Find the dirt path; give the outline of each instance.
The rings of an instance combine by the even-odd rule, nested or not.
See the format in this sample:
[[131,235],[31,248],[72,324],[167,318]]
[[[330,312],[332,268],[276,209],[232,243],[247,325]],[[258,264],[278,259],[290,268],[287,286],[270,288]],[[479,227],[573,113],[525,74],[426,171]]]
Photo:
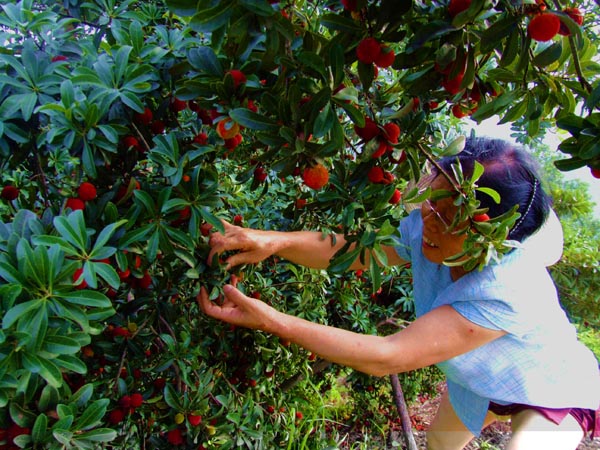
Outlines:
[[[441,394],[446,387],[441,383],[439,390],[440,394],[434,398],[428,399],[419,404],[414,405],[409,408],[410,415],[413,421],[413,428],[417,445],[419,450],[426,449],[425,431],[434,417],[438,407]],[[486,447],[482,447],[483,442],[491,444],[500,449],[504,449],[510,437],[510,422],[497,422],[484,430],[480,438],[472,441],[464,450],[479,450]],[[600,439],[592,440],[586,437],[578,447],[577,450],[600,450]],[[403,438],[398,431],[397,442],[403,442]],[[402,449],[407,448],[403,446]]]

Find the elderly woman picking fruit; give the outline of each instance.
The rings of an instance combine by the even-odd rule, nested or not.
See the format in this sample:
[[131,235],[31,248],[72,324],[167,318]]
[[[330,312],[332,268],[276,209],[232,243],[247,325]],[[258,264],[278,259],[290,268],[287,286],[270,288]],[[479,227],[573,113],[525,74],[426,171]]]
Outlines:
[[[463,267],[444,265],[444,261],[462,251],[466,235],[450,230],[457,209],[451,196],[423,203],[420,209],[410,213],[400,224],[401,246],[385,248],[390,265],[412,264],[416,318],[408,327],[390,336],[364,335],[307,321],[278,311],[257,299],[247,297],[232,284],[224,286],[225,301],[220,305],[210,301],[204,287],[197,298],[201,308],[210,316],[237,325],[265,331],[297,344],[327,360],[377,376],[408,371],[435,364],[445,373],[448,388],[442,399],[438,412],[427,433],[428,449],[459,450],[500,416],[510,416],[513,433],[507,450],[528,449],[563,450],[576,449],[583,435],[600,436],[600,375],[597,361],[592,352],[577,340],[576,332],[560,306],[555,287],[545,267],[558,259],[562,240],[549,237],[548,231],[540,230],[550,214],[550,202],[541,185],[534,163],[526,152],[500,140],[468,139],[466,147],[458,156],[463,173],[469,177],[477,160],[486,169],[477,184],[496,190],[502,196],[499,205],[483,193],[478,198],[490,217],[497,217],[517,205],[520,216],[511,229],[508,238],[524,244],[480,270],[466,271]],[[296,264],[319,269],[327,268],[331,258],[346,244],[342,235],[330,240],[317,231],[283,232],[248,229],[225,223],[224,233],[212,233],[210,258],[226,251],[235,251],[227,260],[228,267],[258,262],[276,254]],[[430,185],[433,190],[455,191],[450,179],[435,172]],[[449,174],[456,157],[440,159],[438,168]],[[369,267],[369,262],[357,259],[350,268],[355,270]],[[551,255],[551,261],[539,256],[540,252]]]

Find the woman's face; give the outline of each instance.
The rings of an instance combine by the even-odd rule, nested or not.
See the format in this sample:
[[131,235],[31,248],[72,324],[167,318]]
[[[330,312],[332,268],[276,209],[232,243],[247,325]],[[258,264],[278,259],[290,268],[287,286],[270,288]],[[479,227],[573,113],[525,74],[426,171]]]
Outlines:
[[[454,197],[448,197],[435,201],[426,200],[421,206],[421,214],[423,222],[422,250],[425,257],[432,262],[440,264],[446,259],[463,251],[463,244],[467,236],[465,233],[457,234],[453,234],[453,230],[449,229],[449,225],[453,222],[454,216],[457,211],[458,207],[453,204]],[[453,188],[449,181],[442,175],[438,175],[430,184],[431,190],[446,190],[453,191]]]

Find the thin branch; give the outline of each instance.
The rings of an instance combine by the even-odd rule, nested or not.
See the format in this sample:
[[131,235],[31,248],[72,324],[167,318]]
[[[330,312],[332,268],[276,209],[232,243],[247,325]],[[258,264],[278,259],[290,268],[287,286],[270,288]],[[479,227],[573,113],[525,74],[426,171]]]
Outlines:
[[400,417],[405,440],[408,450],[418,450],[418,449],[412,430],[412,425],[403,393],[397,374],[390,375],[390,379],[394,396],[394,400]]

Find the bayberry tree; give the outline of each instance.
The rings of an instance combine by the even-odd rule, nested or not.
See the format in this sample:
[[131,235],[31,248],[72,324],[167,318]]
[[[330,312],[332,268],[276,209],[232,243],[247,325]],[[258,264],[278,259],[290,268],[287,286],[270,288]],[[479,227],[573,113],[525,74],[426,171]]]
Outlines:
[[[326,274],[298,268],[272,257],[259,266],[234,269],[249,292],[296,315],[364,332],[382,332],[410,312],[410,273],[374,266],[368,275],[343,273],[353,259],[372,251],[385,263],[381,245],[394,242],[397,223],[411,205],[435,194],[410,187],[437,157],[458,152],[464,139],[456,131],[457,116],[479,121],[496,115],[519,130],[523,141],[538,139],[549,126],[558,126],[571,134],[558,148],[566,156],[555,164],[563,171],[584,166],[600,171],[596,4],[472,0],[422,2],[383,0],[270,2],[265,0],[189,1],[93,0],[89,2],[9,1],[0,10],[0,182],[0,282],[2,326],[0,333],[0,438],[8,448],[174,448],[268,447],[295,441],[316,449],[333,440],[316,397],[332,379],[323,374],[317,384],[307,374],[339,370],[271,336],[218,324],[200,315],[194,299],[200,285],[210,285],[215,302],[228,275],[217,260],[207,262],[209,233],[222,230],[221,217],[243,226],[284,229],[308,228],[344,233],[357,249],[337,255]],[[471,178],[457,177],[462,203],[457,220],[472,219],[465,260],[471,269],[505,252],[507,231],[517,215],[488,218],[475,199],[478,172]],[[375,392],[373,380],[354,374],[354,383]]]

